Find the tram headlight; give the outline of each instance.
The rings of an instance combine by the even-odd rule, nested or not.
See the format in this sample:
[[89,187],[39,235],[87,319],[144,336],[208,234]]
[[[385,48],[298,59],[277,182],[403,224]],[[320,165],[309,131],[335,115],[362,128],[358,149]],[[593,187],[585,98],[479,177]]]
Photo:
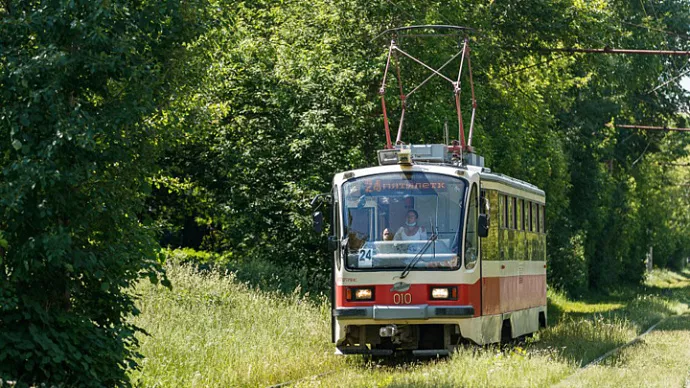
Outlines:
[[398,149],[388,149],[386,150],[379,150],[378,153],[379,165],[392,165],[398,163]]
[[457,287],[453,286],[454,287],[431,287],[430,295],[431,299],[438,300],[457,300],[458,294]]
[[346,288],[346,299],[349,301],[369,301],[374,299],[374,289],[370,287],[365,288]]

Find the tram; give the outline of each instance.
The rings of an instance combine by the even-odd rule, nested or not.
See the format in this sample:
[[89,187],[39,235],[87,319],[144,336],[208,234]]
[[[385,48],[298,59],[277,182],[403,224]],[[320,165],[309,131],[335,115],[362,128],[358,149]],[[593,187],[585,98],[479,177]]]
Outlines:
[[[328,245],[332,251],[332,338],[338,354],[389,355],[399,351],[409,351],[418,356],[447,354],[463,343],[489,344],[508,340],[532,333],[547,325],[545,210],[545,192],[533,185],[492,171],[484,165],[484,159],[472,151],[471,144],[475,99],[468,140],[465,144],[459,103],[460,140],[447,144],[405,144],[400,140],[402,123],[394,146],[390,140],[384,100],[382,93],[387,144],[378,154],[379,166],[342,172],[335,175],[328,197],[332,206],[331,234]],[[316,225],[320,225],[324,215],[318,212],[314,214]],[[463,47],[462,58],[469,54],[468,47]],[[397,48],[392,40],[389,55]]]

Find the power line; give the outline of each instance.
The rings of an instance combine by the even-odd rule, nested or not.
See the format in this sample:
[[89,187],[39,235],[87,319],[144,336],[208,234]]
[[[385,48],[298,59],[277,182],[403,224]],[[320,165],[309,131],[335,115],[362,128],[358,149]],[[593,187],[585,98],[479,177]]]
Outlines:
[[534,64],[527,66],[511,71],[501,74],[497,77],[501,77],[498,79],[503,79],[508,76],[514,74],[519,73],[526,70],[543,65],[562,58],[566,56],[565,55],[561,55],[556,57],[547,59],[547,60]]
[[616,124],[612,126],[616,127],[614,128],[629,129],[651,130],[666,131],[676,131],[683,132],[690,131],[690,128],[679,128],[662,126],[654,126],[632,125],[628,125]]
[[543,47],[539,48],[527,47],[515,47],[512,49],[530,51],[555,52],[576,53],[605,54],[619,54],[642,55],[658,55],[681,56],[690,56],[690,51],[664,50],[653,50],[631,49],[616,49],[608,47],[601,49],[577,48],[549,48]]
[[683,71],[678,75],[667,81],[657,86],[653,89],[648,92],[648,93],[652,93],[661,88],[664,87],[672,82],[677,80],[685,75],[690,73],[690,69]]
[[393,6],[396,9],[404,16],[408,18],[408,19],[412,21],[416,20],[415,18],[411,17],[410,16],[407,12],[404,11],[397,5],[390,0],[387,0],[387,2]]
[[[686,39],[690,39],[690,35],[671,32],[664,29],[651,27],[649,26],[637,24],[620,20],[621,24],[625,24],[639,28],[643,28],[651,31],[655,31],[664,33],[670,36],[674,36],[680,38]],[[667,82],[652,89],[649,93],[651,93],[657,90],[662,87],[667,85],[676,79],[687,73],[683,73]],[[674,62],[671,62],[672,67],[674,68],[676,72],[681,73],[685,67],[679,69]],[[655,18],[658,19],[658,15],[654,6],[650,3]],[[667,40],[665,44],[668,49],[669,47],[669,43]]]
[[623,24],[625,24],[640,28],[642,28],[653,31],[661,32],[671,36],[674,36],[686,39],[690,39],[690,35],[680,33],[672,32],[662,29],[633,23],[624,21],[619,21]]

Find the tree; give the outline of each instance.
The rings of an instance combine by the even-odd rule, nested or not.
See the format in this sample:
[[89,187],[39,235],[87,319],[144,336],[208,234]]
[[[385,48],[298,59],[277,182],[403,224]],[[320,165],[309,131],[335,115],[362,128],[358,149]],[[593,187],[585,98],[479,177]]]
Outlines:
[[154,115],[174,95],[176,67],[184,52],[182,43],[192,38],[202,25],[194,2],[162,1],[77,1],[3,1],[0,6],[0,150],[0,231],[3,237],[0,252],[0,380],[16,380],[20,386],[42,383],[73,386],[127,386],[126,370],[136,366],[135,327],[126,318],[137,313],[133,297],[126,289],[146,275],[155,281],[161,276],[158,248],[142,211],[162,132]]
[[[385,145],[378,97],[388,39],[375,37],[386,28],[416,24],[448,24],[475,27],[476,33],[468,33],[472,49],[472,64],[478,103],[474,144],[492,170],[537,184],[547,191],[549,274],[552,284],[574,293],[624,282],[639,282],[643,277],[644,253],[660,230],[648,225],[668,225],[673,241],[681,241],[678,216],[650,221],[652,204],[647,199],[646,157],[660,153],[664,136],[615,130],[615,122],[672,122],[688,95],[672,83],[661,92],[650,93],[652,87],[672,78],[682,64],[677,60],[659,57],[591,56],[546,52],[542,48],[605,47],[688,49],[688,41],[681,36],[690,16],[682,1],[668,1],[654,7],[657,17],[650,18],[640,4],[616,1],[416,1],[400,2],[348,0],[304,2],[265,0],[224,7],[217,17],[221,22],[194,45],[194,67],[204,74],[198,93],[170,107],[171,115],[183,118],[179,142],[172,144],[161,161],[162,169],[150,207],[162,225],[180,234],[164,242],[233,252],[235,258],[261,257],[280,264],[291,263],[318,268],[326,254],[310,229],[307,202],[315,193],[327,191],[333,172],[376,164],[375,150]],[[441,142],[444,120],[457,129],[450,84],[434,78],[407,100],[404,141]],[[407,36],[397,41],[404,49],[439,67],[458,50],[462,37],[419,39]],[[430,73],[401,56],[401,69],[407,93]],[[397,127],[399,116],[396,78],[389,74],[388,105],[392,126]],[[668,156],[672,160],[683,155],[676,146]],[[671,202],[662,201],[663,214],[670,214]],[[469,99],[463,99],[464,113],[469,111]],[[469,95],[465,78],[463,96]]]

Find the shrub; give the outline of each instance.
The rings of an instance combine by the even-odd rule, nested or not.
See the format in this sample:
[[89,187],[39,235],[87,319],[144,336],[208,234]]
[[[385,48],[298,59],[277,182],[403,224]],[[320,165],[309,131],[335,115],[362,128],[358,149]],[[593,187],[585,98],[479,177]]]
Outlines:
[[184,10],[179,1],[93,1],[77,0],[65,2],[46,1],[7,1],[0,3],[0,228],[3,235],[0,239],[0,380],[16,381],[18,385],[113,386],[128,385],[126,369],[137,366],[135,329],[126,319],[137,312],[132,297],[124,291],[146,275],[156,281],[160,270],[157,245],[141,216],[144,196],[150,189],[146,178],[152,174],[158,143],[150,117],[169,96],[174,67],[165,68],[181,51],[181,42],[191,37],[196,24],[191,18],[192,3]]

